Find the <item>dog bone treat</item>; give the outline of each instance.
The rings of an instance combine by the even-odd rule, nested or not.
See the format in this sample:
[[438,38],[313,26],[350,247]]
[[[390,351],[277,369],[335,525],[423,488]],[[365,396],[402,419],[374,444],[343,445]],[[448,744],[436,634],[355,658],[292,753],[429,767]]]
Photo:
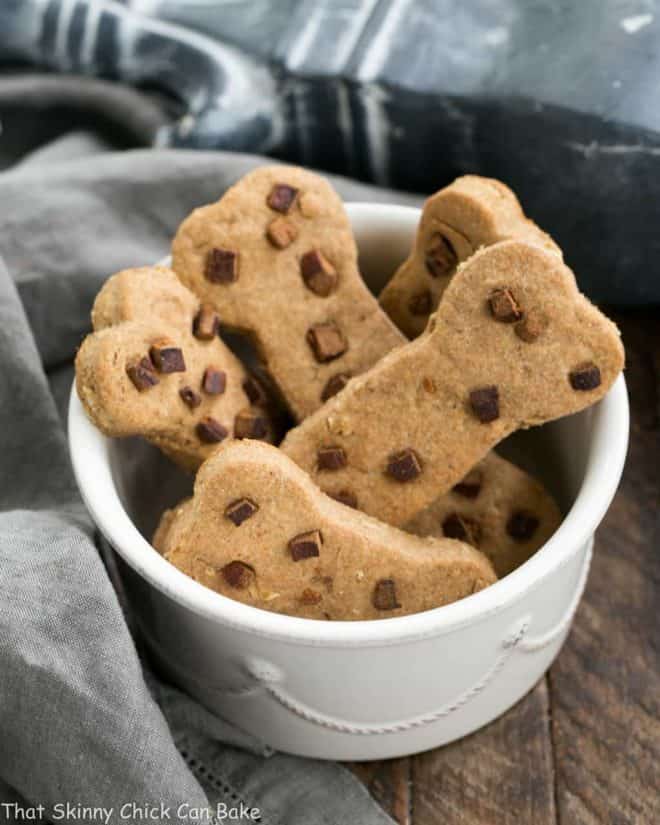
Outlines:
[[92,312],[93,333],[84,340],[76,359],[76,376],[78,395],[90,419],[106,435],[119,437],[137,435],[145,437],[186,468],[195,469],[222,440],[234,434],[238,437],[265,438],[271,433],[269,419],[263,408],[251,405],[249,394],[252,380],[239,362],[217,335],[218,321],[215,311],[202,303],[182,285],[171,270],[159,266],[122,271],[108,280],[97,297]]
[[448,492],[418,514],[405,525],[406,530],[417,535],[457,538],[478,548],[489,558],[498,576],[503,577],[524,563],[549,539],[561,522],[561,514],[554,500],[540,483],[530,475],[496,454],[491,452]]
[[252,441],[234,441],[220,447],[201,467],[195,480],[194,497],[165,514],[154,537],[154,546],[174,565],[199,582],[224,595],[263,609],[302,617],[339,620],[378,619],[408,614],[444,605],[482,589],[497,579],[486,556],[467,544],[452,539],[420,538],[400,531],[342,505],[323,495],[302,470],[274,447]]
[[404,340],[363,283],[357,268],[357,250],[342,203],[327,180],[296,167],[273,166],[260,168],[244,177],[217,203],[195,210],[182,224],[173,242],[173,267],[180,279],[204,301],[214,305],[224,325],[249,335],[296,419],[303,419],[343,386],[341,381],[364,371]]
[[435,310],[445,289],[459,264],[467,259],[482,246],[488,246],[503,240],[516,239],[540,245],[561,257],[561,252],[550,237],[525,216],[515,195],[507,186],[497,180],[472,175],[461,177],[429,198],[425,203],[413,249],[409,257],[399,268],[381,293],[379,300],[383,308],[398,327],[410,338],[414,338],[424,330],[430,314]]
[[[361,510],[396,526],[403,525],[458,482],[494,446],[512,432],[579,411],[601,399],[623,367],[624,354],[617,328],[579,292],[573,275],[558,256],[525,242],[505,241],[479,251],[459,268],[422,336],[390,353],[366,374],[353,378],[343,391],[287,435],[280,448],[311,475],[323,491],[351,496]],[[331,469],[322,457],[330,448],[343,457]]]

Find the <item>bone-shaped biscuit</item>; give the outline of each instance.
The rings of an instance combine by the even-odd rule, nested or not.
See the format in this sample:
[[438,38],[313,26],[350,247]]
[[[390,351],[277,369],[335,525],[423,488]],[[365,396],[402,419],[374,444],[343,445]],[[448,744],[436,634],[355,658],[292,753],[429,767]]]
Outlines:
[[194,470],[225,437],[239,437],[266,438],[270,436],[271,426],[267,412],[251,405],[249,396],[253,382],[238,360],[218,337],[218,318],[212,307],[201,306],[196,296],[183,286],[171,270],[160,266],[121,271],[109,279],[97,296],[92,313],[93,332],[84,341],[76,357],[76,378],[78,395],[90,419],[106,435],[117,437],[142,435],[184,467]]
[[537,244],[560,256],[561,252],[550,237],[525,216],[515,195],[509,188],[498,180],[469,175],[456,179],[453,183],[434,194],[425,203],[413,248],[409,257],[398,269],[379,295],[380,304],[394,322],[407,337],[413,338],[422,333],[430,315],[436,308],[445,289],[459,264],[467,259],[482,246],[488,246],[503,240],[514,239]]
[[357,250],[342,203],[328,182],[317,175],[295,167],[275,166],[260,168],[244,177],[216,203],[196,210],[182,223],[172,245],[172,266],[185,285],[217,308],[223,325],[249,335],[293,414],[300,420],[318,408],[328,398],[342,388],[349,376],[359,374],[404,340],[363,283],[357,268]]
[[201,466],[196,478],[193,498],[165,514],[154,537],[154,546],[176,567],[211,589],[242,602],[271,611],[310,618],[341,620],[376,619],[408,614],[442,606],[478,591],[497,579],[485,555],[458,540],[414,537],[342,505],[322,494],[305,473],[274,447],[249,440],[225,444]]
[[524,563],[549,539],[561,522],[561,514],[556,503],[540,482],[510,462],[491,452],[448,492],[439,498],[405,524],[405,530],[420,536],[432,536],[457,538],[478,548],[489,558],[498,576],[503,577]]
[[342,392],[288,434],[280,448],[314,477],[321,489],[340,489],[355,499],[359,508],[393,525],[403,525],[461,479],[493,446],[514,431],[576,412],[600,400],[623,367],[624,354],[617,328],[578,291],[573,274],[556,255],[524,242],[506,241],[479,251],[457,270],[424,334],[386,356],[370,372],[352,379]]

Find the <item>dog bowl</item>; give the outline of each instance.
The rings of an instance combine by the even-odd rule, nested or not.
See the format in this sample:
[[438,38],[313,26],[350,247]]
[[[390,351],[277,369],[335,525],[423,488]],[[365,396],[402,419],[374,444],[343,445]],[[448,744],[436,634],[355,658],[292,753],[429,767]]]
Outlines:
[[[419,614],[375,621],[324,622],[279,615],[245,605],[208,590],[174,568],[150,547],[149,538],[161,512],[190,491],[192,483],[153,448],[137,439],[108,440],[88,421],[73,386],[69,409],[69,445],[78,485],[91,516],[117,555],[120,573],[136,622],[153,654],[170,678],[204,705],[279,750],[318,758],[356,760],[389,758],[427,750],[467,735],[499,716],[530,690],[555,658],[569,630],[587,579],[595,530],[606,511],[618,485],[628,444],[628,404],[624,380],[621,375],[603,400],[589,410],[513,436],[505,442],[503,452],[539,476],[559,500],[566,517],[553,537],[524,565],[489,588],[453,604]],[[358,244],[363,277],[375,292],[409,252],[420,214],[416,209],[392,205],[348,204],[347,209]]]

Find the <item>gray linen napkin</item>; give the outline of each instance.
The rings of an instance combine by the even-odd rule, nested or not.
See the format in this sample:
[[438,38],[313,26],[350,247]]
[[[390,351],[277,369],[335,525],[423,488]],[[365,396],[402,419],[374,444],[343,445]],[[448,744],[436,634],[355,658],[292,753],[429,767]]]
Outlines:
[[[66,803],[111,809],[110,822],[145,822],[144,818],[121,805],[164,805],[148,822],[192,821],[179,806],[216,811],[218,806],[258,808],[263,825],[383,825],[391,821],[343,766],[276,754],[153,676],[140,658],[115,591],[94,542],[95,532],[78,496],[69,465],[62,414],[72,376],[71,360],[88,327],[91,303],[104,278],[118,269],[160,260],[179,221],[195,206],[217,198],[229,184],[263,160],[246,156],[178,151],[102,154],[97,143],[76,139],[69,144],[78,152],[92,150],[93,154],[64,161],[62,147],[0,175],[0,440],[0,822],[17,820],[9,803],[44,806],[43,820],[91,821],[78,812],[65,819],[60,815]],[[393,194],[338,180],[338,189],[350,199],[393,199]]]

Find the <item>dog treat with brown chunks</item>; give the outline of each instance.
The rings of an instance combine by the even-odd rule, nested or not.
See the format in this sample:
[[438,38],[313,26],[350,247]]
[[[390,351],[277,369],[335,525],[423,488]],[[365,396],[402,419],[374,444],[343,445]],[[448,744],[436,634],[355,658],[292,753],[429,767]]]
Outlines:
[[382,307],[407,337],[414,338],[423,332],[430,314],[435,310],[445,289],[459,264],[466,260],[480,248],[504,240],[513,239],[537,244],[561,257],[561,251],[549,236],[525,216],[515,195],[506,185],[495,179],[470,175],[461,177],[429,198],[425,203],[413,248],[409,257],[399,268],[382,291],[379,299]]
[[256,169],[230,188],[219,202],[196,210],[180,226],[172,247],[173,268],[183,282],[203,300],[214,305],[224,326],[245,333],[250,337],[294,416],[301,421],[341,388],[347,379],[364,371],[404,340],[365,286],[357,269],[357,249],[341,200],[324,178],[296,167],[272,166]]
[[491,452],[446,493],[406,523],[404,529],[417,535],[457,538],[480,550],[489,558],[499,578],[505,576],[525,562],[550,538],[561,522],[561,514],[555,501],[539,481],[510,462]]
[[[557,256],[533,245],[517,241],[505,241],[479,251],[457,270],[424,334],[386,356],[366,374],[353,378],[342,392],[288,434],[280,448],[313,477],[321,489],[351,497],[362,511],[401,527],[455,484],[502,439],[515,431],[583,410],[603,397],[623,367],[625,357],[617,328],[579,292],[573,274]],[[331,469],[325,456],[329,449],[337,454]]]
[[198,470],[193,497],[165,514],[154,537],[154,546],[177,568],[211,589],[239,601],[274,612],[315,619],[354,620],[395,617],[439,607],[476,592],[497,580],[490,563],[480,551],[454,539],[420,538],[398,530],[345,507],[322,494],[305,473],[276,448],[253,441],[232,442],[219,448]]
[[218,320],[216,312],[183,286],[171,270],[161,267],[146,267],[121,272],[111,277],[97,296],[92,313],[93,332],[84,341],[76,357],[76,378],[78,395],[90,419],[105,435],[117,437],[139,435],[148,439],[185,468],[195,469],[222,440],[231,437],[269,438],[271,433],[269,417],[263,406],[252,405],[249,397],[253,380],[218,336]]

